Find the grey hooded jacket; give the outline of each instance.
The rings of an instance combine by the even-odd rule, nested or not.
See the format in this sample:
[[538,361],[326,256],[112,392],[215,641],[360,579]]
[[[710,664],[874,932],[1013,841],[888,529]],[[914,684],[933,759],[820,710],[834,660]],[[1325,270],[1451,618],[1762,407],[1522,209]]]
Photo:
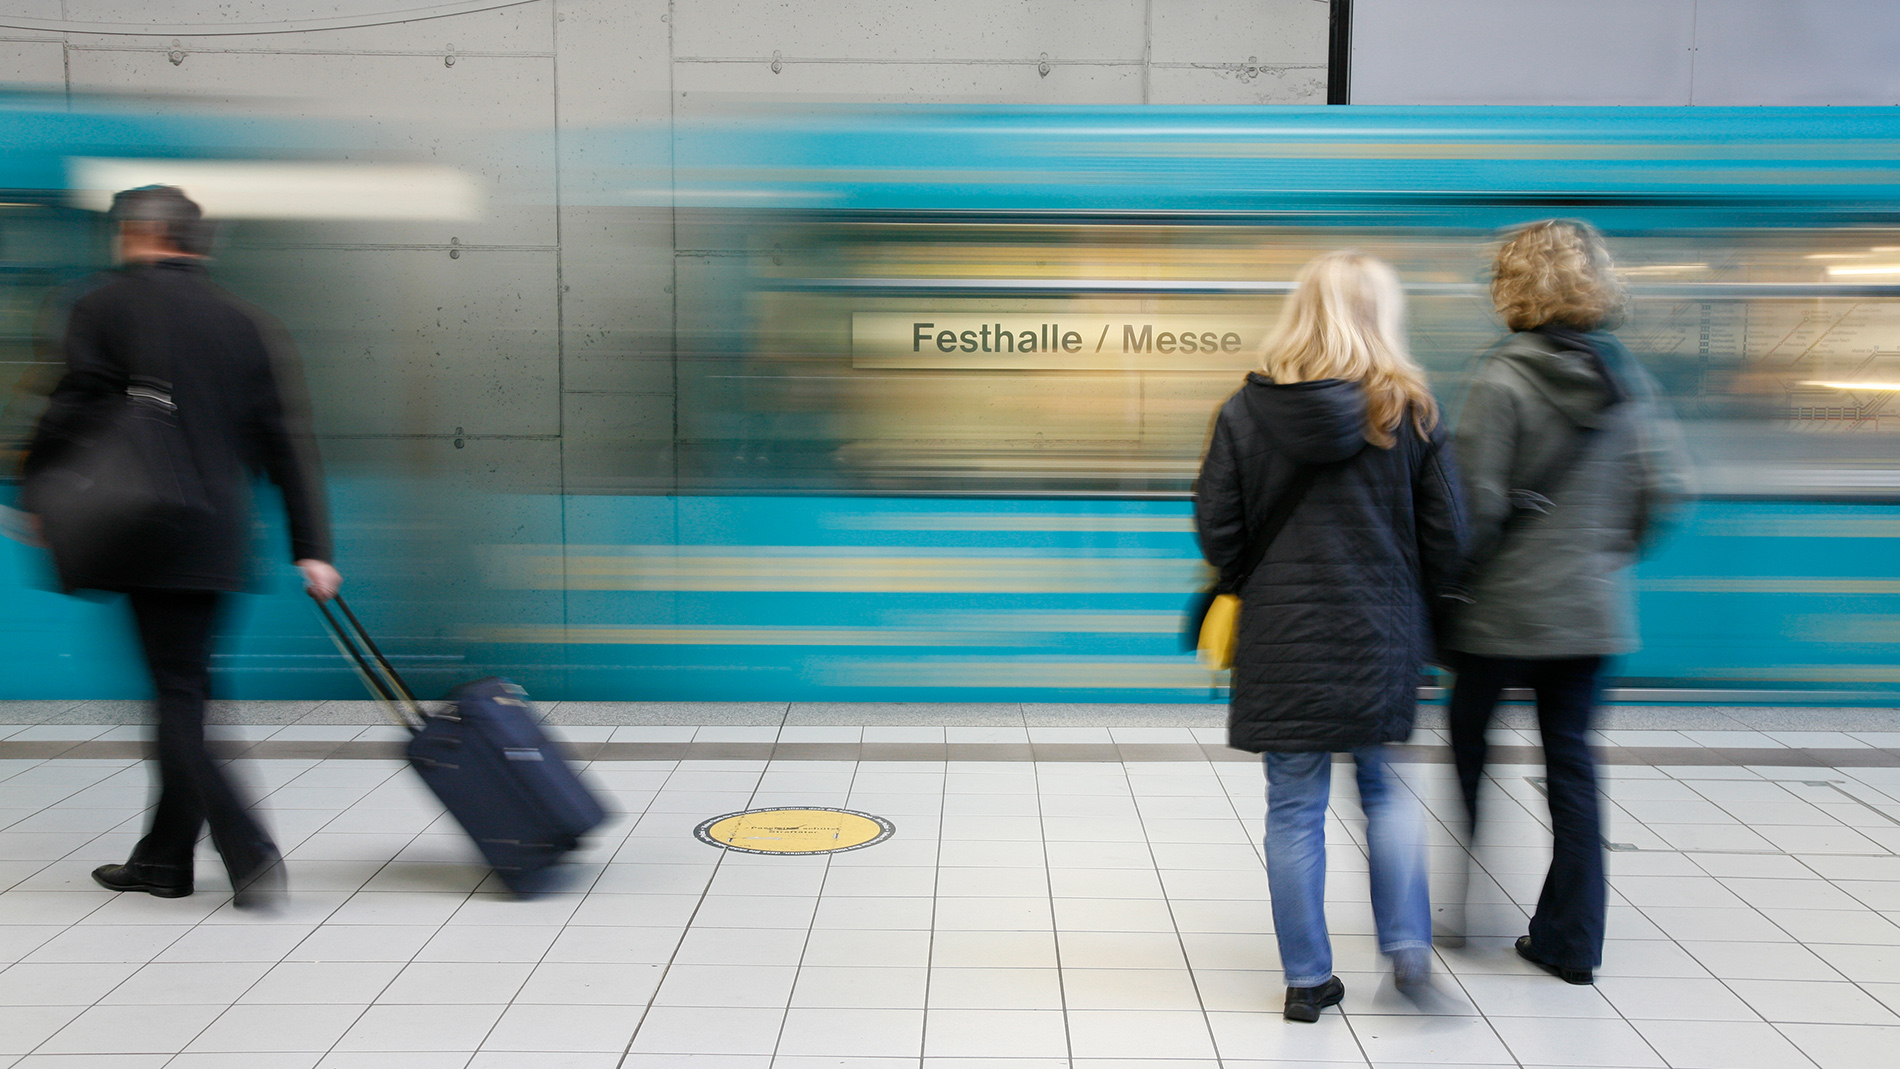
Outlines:
[[[1518,332],[1506,340],[1479,369],[1453,436],[1472,526],[1473,567],[1464,584],[1471,601],[1455,613],[1441,645],[1452,650],[1499,658],[1555,658],[1624,654],[1639,647],[1628,568],[1689,491],[1687,467],[1676,428],[1649,377],[1609,333]],[[1510,524],[1513,490],[1542,489],[1551,499],[1547,511],[1529,512]],[[1531,485],[1561,462],[1579,428],[1593,429],[1564,473]],[[1603,360],[1594,360],[1584,347],[1594,348]]]

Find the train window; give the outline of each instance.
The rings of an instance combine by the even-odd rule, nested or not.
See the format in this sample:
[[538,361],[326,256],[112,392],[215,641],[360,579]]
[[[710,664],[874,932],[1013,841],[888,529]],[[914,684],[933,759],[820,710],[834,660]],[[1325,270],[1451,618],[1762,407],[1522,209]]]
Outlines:
[[[681,324],[682,345],[713,338],[681,379],[681,488],[816,489],[870,492],[1182,495],[1190,490],[1214,407],[1237,386],[1301,264],[1326,248],[1357,247],[1394,262],[1409,286],[1410,340],[1454,419],[1470,372],[1503,331],[1487,299],[1489,233],[1191,224],[819,220],[752,231],[747,274],[727,273],[718,284],[743,291],[744,305]],[[1900,491],[1890,440],[1900,423],[1900,232],[1853,229],[1611,234],[1634,295],[1620,335],[1648,368],[1681,418],[1706,493],[1718,496],[1887,496]],[[711,321],[722,315],[747,324],[740,338]]]
[[55,204],[38,194],[12,194],[0,189],[0,479],[10,479],[17,473],[19,454],[62,367],[57,341],[64,307],[72,295],[69,287],[104,262],[104,238],[95,216]]

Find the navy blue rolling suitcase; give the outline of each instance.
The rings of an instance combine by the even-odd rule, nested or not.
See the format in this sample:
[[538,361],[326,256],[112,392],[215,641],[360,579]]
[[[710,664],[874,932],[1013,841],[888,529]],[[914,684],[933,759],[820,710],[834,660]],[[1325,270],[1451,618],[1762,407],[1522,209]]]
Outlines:
[[450,696],[450,703],[439,711],[425,711],[340,597],[335,600],[348,628],[321,602],[319,607],[338,645],[356,666],[374,695],[385,703],[412,734],[405,750],[409,763],[474,841],[509,889],[524,894],[546,889],[551,867],[606,818],[602,806],[535,722],[521,687],[497,676],[461,685]]

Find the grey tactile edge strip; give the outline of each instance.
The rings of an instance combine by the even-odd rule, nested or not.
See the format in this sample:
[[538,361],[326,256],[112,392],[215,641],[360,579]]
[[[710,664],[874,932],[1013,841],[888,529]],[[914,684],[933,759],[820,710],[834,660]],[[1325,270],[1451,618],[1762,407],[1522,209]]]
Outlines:
[[[562,744],[574,761],[668,761],[701,760],[747,761],[1024,762],[1231,762],[1259,760],[1257,755],[1214,744],[1010,743],[572,742]],[[1759,766],[1827,768],[1900,767],[1900,750],[1877,748],[1802,748],[1624,747],[1597,747],[1602,763],[1620,766]],[[402,759],[404,749],[399,741],[266,741],[212,743],[219,757],[265,759]],[[126,740],[83,741],[26,740],[16,742],[0,741],[0,760],[89,759],[136,759],[148,756],[145,743]],[[1403,744],[1392,747],[1395,760],[1408,763],[1451,763],[1448,746]],[[1487,759],[1493,764],[1541,764],[1543,752],[1534,746],[1490,746]]]
[[[1224,727],[1228,710],[1221,702],[1157,704],[782,702],[611,702],[551,701],[538,704],[546,723],[565,726],[709,726],[732,727],[823,726],[1089,727]],[[1600,730],[1900,731],[1900,708],[1853,705],[1795,706],[1703,704],[1605,704],[1598,709],[1595,727]],[[226,725],[358,726],[388,723],[384,712],[374,702],[353,700],[259,701],[213,701],[208,721]],[[0,700],[0,725],[137,725],[150,721],[149,703],[135,700]],[[1535,710],[1523,704],[1504,704],[1497,710],[1496,727],[1535,727]],[[1446,714],[1442,705],[1420,705],[1416,724],[1421,728],[1443,728]]]

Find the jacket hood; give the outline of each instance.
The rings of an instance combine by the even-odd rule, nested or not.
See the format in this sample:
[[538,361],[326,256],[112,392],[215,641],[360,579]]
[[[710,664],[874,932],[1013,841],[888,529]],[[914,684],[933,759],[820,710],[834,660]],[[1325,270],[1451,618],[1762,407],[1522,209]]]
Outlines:
[[1604,335],[1539,330],[1519,332],[1511,336],[1496,353],[1494,358],[1516,369],[1538,392],[1574,424],[1583,427],[1596,427],[1603,412],[1622,397],[1618,386],[1604,375]]
[[1305,464],[1331,463],[1352,457],[1368,444],[1365,438],[1366,399],[1358,383],[1334,379],[1279,385],[1261,373],[1250,373],[1241,395],[1252,417],[1266,436],[1295,462]]

